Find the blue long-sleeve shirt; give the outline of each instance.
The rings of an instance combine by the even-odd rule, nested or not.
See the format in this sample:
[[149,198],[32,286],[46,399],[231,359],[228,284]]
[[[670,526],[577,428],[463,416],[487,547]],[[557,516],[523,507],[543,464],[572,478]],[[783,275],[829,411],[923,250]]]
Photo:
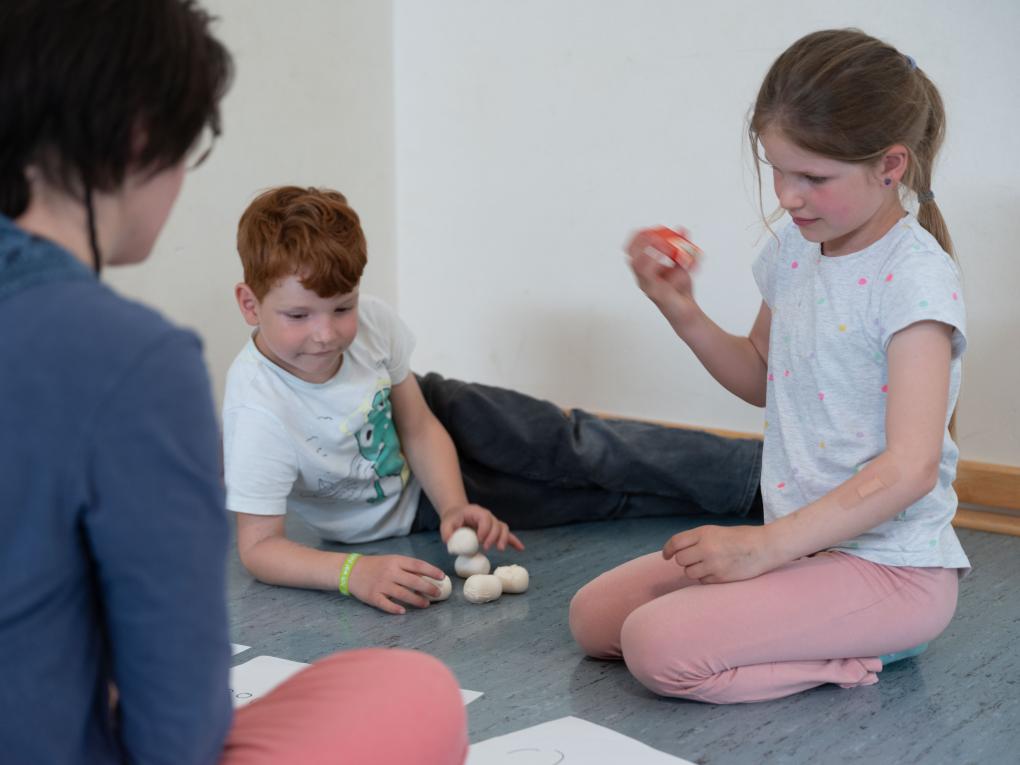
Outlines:
[[[229,659],[224,581],[227,528],[221,485],[218,433],[199,338],[168,323],[155,312],[112,293],[65,250],[26,233],[0,215],[0,760],[21,765],[64,763],[216,763],[233,714],[227,690]],[[108,685],[112,680],[121,695],[116,713],[109,712]]]

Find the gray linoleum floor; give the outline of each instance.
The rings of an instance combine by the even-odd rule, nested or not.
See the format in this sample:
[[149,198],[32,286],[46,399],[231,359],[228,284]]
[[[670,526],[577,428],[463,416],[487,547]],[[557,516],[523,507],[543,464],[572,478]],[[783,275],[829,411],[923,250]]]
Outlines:
[[[585,659],[572,642],[566,623],[567,606],[574,591],[600,572],[642,553],[658,549],[669,535],[697,523],[691,519],[659,518],[583,524],[519,533],[527,548],[523,554],[491,555],[494,565],[516,561],[530,569],[531,590],[480,607],[463,601],[458,578],[450,601],[395,617],[335,594],[266,586],[253,580],[232,555],[229,582],[232,640],[253,647],[235,658],[237,664],[262,654],[309,662],[336,650],[370,646],[400,646],[429,652],[452,668],[462,687],[486,693],[468,707],[471,743],[567,715],[579,716],[699,764],[767,763],[1020,763],[1020,538],[968,531],[959,532],[975,570],[962,584],[958,612],[948,629],[921,657],[889,666],[876,686],[847,690],[828,685],[780,701],[720,707],[656,697],[635,682],[622,664]],[[453,575],[452,560],[434,532],[358,546],[359,551],[405,554],[431,561]],[[301,523],[288,521],[288,534],[308,545],[320,543]]]

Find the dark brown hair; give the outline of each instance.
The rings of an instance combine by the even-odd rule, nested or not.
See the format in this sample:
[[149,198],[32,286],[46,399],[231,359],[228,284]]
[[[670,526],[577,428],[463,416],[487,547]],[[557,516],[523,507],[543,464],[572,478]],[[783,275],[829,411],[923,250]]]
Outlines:
[[912,59],[883,42],[854,29],[819,31],[806,35],[789,47],[771,66],[761,86],[749,120],[748,133],[761,183],[758,147],[761,134],[768,127],[776,128],[802,149],[840,161],[856,163],[876,162],[893,144],[903,144],[909,150],[909,161],[902,183],[919,197],[918,220],[950,255],[954,253],[948,229],[936,203],[930,197],[933,165],[945,135],[945,111],[937,88]]
[[367,248],[359,217],[342,194],[334,190],[286,186],[268,190],[254,199],[242,215],[238,226],[237,245],[244,272],[244,280],[260,302],[277,281],[296,274],[304,287],[325,298],[350,292],[358,285],[367,261]]
[[210,17],[190,0],[4,0],[0,5],[0,213],[15,218],[28,208],[30,191],[25,169],[36,165],[48,180],[78,197],[87,189],[109,191],[118,188],[131,168],[159,171],[183,160],[206,127],[216,136],[220,128],[218,105],[231,80],[232,65],[229,53],[209,32]]

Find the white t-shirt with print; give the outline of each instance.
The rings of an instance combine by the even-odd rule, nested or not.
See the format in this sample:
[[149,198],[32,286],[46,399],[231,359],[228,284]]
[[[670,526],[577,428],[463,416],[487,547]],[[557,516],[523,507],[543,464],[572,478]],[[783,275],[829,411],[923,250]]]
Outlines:
[[[786,515],[830,492],[884,451],[889,342],[895,333],[919,321],[934,320],[953,326],[950,395],[945,417],[947,425],[959,394],[962,356],[966,346],[964,305],[959,272],[953,260],[911,214],[906,216],[878,241],[857,253],[834,257],[823,256],[819,245],[806,240],[792,222],[777,231],[779,242],[771,237],[754,264],[754,277],[771,312],[762,490],[766,523]],[[970,564],[950,524],[958,503],[952,484],[959,452],[946,429],[943,440],[937,487],[889,521],[833,548],[885,565],[967,568]]]
[[376,298],[364,295],[359,298],[359,329],[336,375],[325,383],[310,383],[295,376],[266,359],[251,338],[230,366],[223,405],[225,475],[228,510],[259,515],[282,515],[289,511],[295,512],[324,538],[353,544],[409,533],[421,492],[401,452],[390,403],[391,388],[407,378],[415,338],[393,310]]

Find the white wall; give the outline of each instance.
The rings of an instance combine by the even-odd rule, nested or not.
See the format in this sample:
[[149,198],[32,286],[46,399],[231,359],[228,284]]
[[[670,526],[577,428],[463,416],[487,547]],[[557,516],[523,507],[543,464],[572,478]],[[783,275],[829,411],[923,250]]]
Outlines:
[[1013,296],[1020,281],[1020,263],[1011,250],[1020,237],[1020,152],[1013,134],[1020,119],[1020,54],[1013,44],[1020,8],[1011,0],[978,3],[791,0],[781,3],[661,0],[205,0],[237,62],[237,80],[224,106],[225,133],[209,162],[191,179],[150,263],[105,277],[203,334],[218,396],[227,367],[247,334],[230,296],[241,273],[233,244],[237,218],[256,190],[281,183],[329,185],[343,190],[363,216],[371,250],[364,288],[396,303],[419,337],[416,368],[516,387],[564,403],[626,414],[751,431],[760,428],[761,413],[733,398],[711,380],[632,283],[619,248],[631,228],[658,222],[687,224],[708,254],[696,290],[709,312],[731,331],[747,331],[760,300],[748,271],[761,233],[743,119],[767,66],[795,37],[817,28],[854,25],[887,39],[915,58],[940,86],[948,106],[951,132],[934,188],[955,237],[967,280],[971,332],[959,429],[965,458],[1020,465],[1020,306]]
[[[730,396],[709,377],[635,286],[625,266],[620,245],[633,228],[656,223],[684,223],[708,255],[695,289],[707,311],[729,331],[746,332],[761,302],[749,272],[761,230],[743,118],[769,65],[796,37],[819,28],[857,26],[912,55],[941,88],[949,116],[949,139],[933,185],[956,242],[966,276],[970,342],[958,422],[964,458],[1020,465],[1020,355],[1018,351],[1020,262],[1012,250],[1020,239],[1020,150],[1013,134],[1020,118],[1018,91],[1020,7],[1009,0],[979,3],[798,1],[785,3],[549,0],[435,0],[395,4],[396,159],[400,310],[419,336],[416,367],[521,389],[564,403],[649,418],[758,431],[762,413]],[[766,209],[775,204],[766,188]]]
[[389,0],[288,0],[203,0],[202,5],[221,19],[214,31],[230,50],[236,65],[235,81],[223,105],[224,132],[207,162],[191,175],[152,257],[141,267],[106,270],[104,278],[123,292],[155,305],[179,323],[195,328],[203,336],[217,400],[221,399],[226,371],[250,331],[243,322],[231,295],[242,273],[235,245],[238,216],[259,190],[285,184],[329,186],[343,191],[361,216],[372,255],[364,280],[365,289],[396,302],[396,280],[394,197],[392,6]]

